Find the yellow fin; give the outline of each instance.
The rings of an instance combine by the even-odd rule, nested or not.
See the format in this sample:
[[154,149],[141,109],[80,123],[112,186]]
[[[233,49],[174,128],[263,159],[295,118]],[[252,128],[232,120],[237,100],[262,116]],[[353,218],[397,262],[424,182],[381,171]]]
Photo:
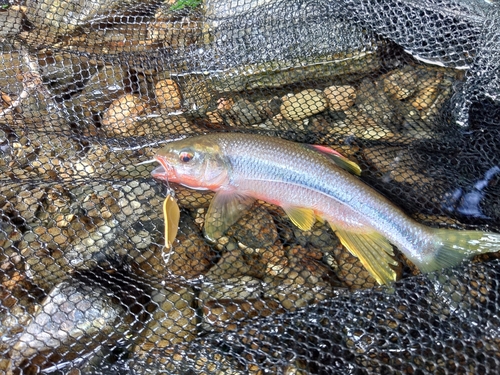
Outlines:
[[302,230],[310,230],[313,226],[316,220],[316,215],[313,210],[314,209],[293,206],[283,207],[283,208],[290,219],[296,226]]
[[323,154],[327,156],[331,160],[338,166],[349,172],[354,175],[361,176],[362,171],[358,164],[352,161],[346,157],[335,150],[327,146],[319,145],[306,145],[306,146]]
[[426,256],[417,258],[413,257],[409,259],[423,272],[431,272],[443,268],[455,266],[464,260],[479,254],[494,252],[500,251],[500,234],[496,233],[485,232],[469,230],[461,230],[429,228],[434,237],[435,246],[434,251]]
[[396,281],[396,273],[389,265],[397,266],[398,262],[391,257],[394,256],[393,247],[383,236],[376,232],[360,233],[356,233],[337,228],[334,225],[330,224],[343,245],[355,256],[358,257],[363,265],[376,280],[380,284],[389,284]]
[[319,216],[316,216],[316,220],[322,224],[324,224],[326,221],[323,217]]

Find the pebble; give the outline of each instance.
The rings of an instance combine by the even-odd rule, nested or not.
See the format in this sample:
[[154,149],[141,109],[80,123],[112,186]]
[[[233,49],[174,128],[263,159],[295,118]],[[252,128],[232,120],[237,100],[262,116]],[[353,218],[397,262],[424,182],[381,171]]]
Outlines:
[[134,133],[137,122],[137,117],[144,114],[148,107],[144,99],[134,94],[127,94],[113,101],[109,107],[104,111],[102,119],[102,124],[105,128],[108,135],[130,135]]
[[73,31],[78,27],[88,22],[100,12],[108,12],[113,6],[117,4],[117,0],[100,0],[89,2],[67,1],[54,0],[49,3],[41,2],[34,0],[28,0],[26,3],[26,16],[32,25],[38,28],[37,33],[40,38],[46,35],[55,34],[51,36],[53,38],[57,35],[62,35]]
[[18,9],[14,9],[10,6],[9,8],[0,12],[0,38],[12,37],[19,33],[22,28],[23,24],[23,16],[22,12]]
[[113,101],[118,99],[126,94],[128,87],[129,78],[128,73],[122,66],[104,66],[91,76],[81,93],[66,103],[67,106],[80,106],[95,113],[106,110]]
[[155,91],[156,101],[160,109],[164,109],[174,111],[180,109],[182,100],[180,89],[178,84],[174,81],[170,79],[167,79],[159,81],[155,84]]
[[362,153],[366,161],[377,169],[380,173],[384,174],[384,180],[413,185],[430,186],[436,186],[436,181],[434,181],[428,176],[418,171],[419,169],[411,155],[406,148],[381,146],[375,146],[363,149]]
[[243,300],[235,299],[207,300],[202,307],[204,324],[206,328],[210,330],[215,327],[220,331],[240,329],[245,322],[249,322],[253,319],[258,318],[262,318],[277,314],[281,314],[285,312],[278,301],[271,299],[263,299],[247,298]]
[[280,108],[280,112],[286,120],[300,121],[327,109],[328,105],[327,99],[321,90],[307,89],[295,94],[288,95],[282,98],[283,103]]
[[436,99],[440,91],[438,87],[434,85],[425,87],[425,88],[417,92],[416,96],[412,99],[411,104],[414,108],[420,111],[428,109],[432,105]]
[[240,99],[233,104],[228,112],[227,110],[227,115],[232,119],[234,119],[235,125],[246,126],[258,124],[264,121],[266,117],[256,105],[250,101],[245,99]]
[[251,248],[265,248],[274,244],[278,238],[277,230],[272,217],[264,207],[260,206],[255,206],[243,215],[240,220],[228,229],[227,234],[229,236],[233,236],[239,242]]
[[321,222],[317,221],[312,228],[308,231],[304,231],[300,229],[295,226],[292,227],[296,239],[301,246],[305,247],[309,245],[313,246],[314,248],[322,250],[326,252],[334,248],[338,244],[338,240],[329,226],[326,222]]
[[356,108],[361,113],[372,119],[378,127],[396,126],[397,116],[394,105],[383,90],[381,82],[377,81],[373,81],[370,79],[365,79],[360,82],[356,99]]
[[188,17],[177,18],[170,10],[171,5],[177,2],[177,0],[168,0],[162,2],[160,7],[156,10],[154,20],[148,23],[148,37],[152,42],[159,43],[168,48],[185,48],[195,42],[198,38],[200,26],[198,21]]
[[392,98],[398,100],[404,100],[413,95],[416,89],[417,85],[417,74],[413,68],[407,65],[400,69],[396,70],[389,73],[383,80],[383,86],[384,92],[388,94]]
[[226,277],[216,278],[209,274],[207,274],[206,282],[203,283],[198,297],[203,301],[215,299],[240,299],[245,300],[251,298],[258,298],[262,296],[263,290],[263,282],[256,278],[249,276]]
[[325,89],[323,92],[328,101],[330,109],[334,111],[343,111],[353,106],[355,102],[356,98],[356,90],[353,86],[347,85],[341,86],[331,86]]
[[[116,303],[105,289],[96,285],[91,286],[77,280],[61,282],[53,288],[43,302],[27,329],[18,338],[11,348],[11,357],[17,366],[25,359],[40,355],[47,351],[59,353],[63,357],[68,356],[69,358],[87,353],[100,345],[111,344],[120,336],[118,321],[125,313],[123,306]],[[44,357],[42,362],[49,362],[48,357]]]
[[270,247],[262,248],[250,248],[238,242],[238,248],[242,251],[242,255],[247,265],[251,267],[247,270],[247,275],[261,279],[271,275],[275,276],[281,273],[283,273],[288,263],[288,259],[285,255],[285,252],[282,245],[278,241],[276,244]]
[[191,288],[174,286],[172,289],[162,288],[154,291],[151,297],[153,305],[156,307],[144,330],[142,330],[133,351],[140,352],[161,349],[193,340],[196,336],[197,313],[194,307],[192,307],[195,295]]
[[204,273],[213,265],[212,260],[214,256],[213,252],[204,239],[201,231],[196,225],[193,219],[187,215],[182,214],[177,237],[170,250],[164,249],[163,259],[168,258],[168,262],[165,266],[173,275],[182,276],[188,279],[194,278]]
[[333,252],[337,267],[334,270],[337,276],[345,286],[351,289],[360,289],[371,288],[379,285],[362,264],[360,260],[349,252],[346,248],[339,244]]

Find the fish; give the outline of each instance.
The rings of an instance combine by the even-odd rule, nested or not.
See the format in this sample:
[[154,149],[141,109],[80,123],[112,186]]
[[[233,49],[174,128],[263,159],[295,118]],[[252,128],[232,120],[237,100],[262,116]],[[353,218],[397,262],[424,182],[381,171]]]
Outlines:
[[475,255],[500,250],[500,234],[482,231],[433,228],[418,223],[383,195],[360,180],[361,170],[358,165],[329,147],[303,144],[265,135],[234,133],[212,133],[187,138],[168,143],[156,152],[153,159],[161,165],[151,172],[154,178],[180,184],[186,187],[199,190],[210,190],[216,193],[206,213],[204,232],[208,240],[215,241],[251,207],[256,200],[261,200],[281,207],[296,226],[303,230],[310,230],[317,220],[326,221],[344,246],[357,257],[379,284],[390,284],[396,280],[394,245],[424,273],[454,266]]

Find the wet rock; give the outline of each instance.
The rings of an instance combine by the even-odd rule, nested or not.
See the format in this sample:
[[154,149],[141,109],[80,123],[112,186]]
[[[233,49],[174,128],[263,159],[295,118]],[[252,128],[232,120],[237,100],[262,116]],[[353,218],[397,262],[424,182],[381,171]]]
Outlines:
[[227,353],[221,352],[219,345],[213,343],[209,336],[201,337],[195,342],[190,343],[189,347],[185,348],[179,345],[173,348],[166,348],[161,351],[152,351],[147,353],[143,353],[139,356],[133,356],[126,364],[125,368],[139,374],[157,374],[158,372],[172,374],[185,374],[185,372],[194,369],[201,374],[209,374],[214,372],[222,374],[241,375],[248,374],[248,371],[243,371],[237,360],[231,355]]
[[34,188],[21,191],[19,194],[11,198],[2,208],[7,211],[16,212],[17,215],[21,217],[28,222],[34,221],[36,215],[41,208],[41,200],[45,197],[45,193],[44,189],[40,188]]
[[279,302],[271,299],[251,299],[239,300],[223,299],[221,300],[209,300],[204,303],[202,307],[204,323],[211,329],[215,328],[222,331],[231,330],[236,330],[246,323],[256,318],[264,318],[271,315],[281,314],[286,311],[280,306]]
[[[158,46],[148,40],[148,23],[142,21],[141,17],[134,17],[120,16],[115,13],[115,16],[119,19],[118,23],[111,22],[105,26],[101,23],[92,21],[90,23],[80,26],[77,31],[70,36],[67,36],[58,44],[64,47],[84,53],[95,55],[107,54],[112,55],[123,53],[141,53],[154,51]],[[128,62],[131,69],[141,70],[146,69],[143,59],[135,59],[131,58]],[[127,8],[127,3],[124,1],[119,4]],[[128,18],[129,23],[123,27]],[[108,13],[108,16],[113,17],[113,15]],[[116,13],[121,10],[115,10]]]
[[13,278],[6,279],[5,275],[1,273],[3,281],[0,287],[0,336],[4,339],[0,346],[0,352],[5,349],[3,346],[7,341],[11,345],[16,336],[23,332],[30,323],[34,314],[38,311],[41,297],[43,297],[43,291],[28,281],[19,277],[17,279]]
[[213,273],[206,274],[207,280],[202,285],[199,297],[202,301],[217,299],[240,299],[245,300],[251,298],[259,298],[262,296],[263,288],[263,284],[261,280],[248,276],[230,277],[226,278],[224,277],[216,278]]
[[233,104],[231,108],[226,114],[234,121],[235,125],[248,126],[260,123],[265,120],[265,116],[256,105],[248,100],[244,99],[240,99]]
[[[82,158],[77,156],[78,152],[78,143],[66,137],[49,132],[40,134],[30,134],[29,137],[23,137],[17,142],[11,143],[11,163],[0,167],[6,175],[12,178],[18,178],[22,179],[31,178],[31,181],[38,181],[42,180],[53,182],[58,179],[63,180],[69,175],[73,176],[78,174],[74,167],[73,162],[82,160]],[[49,143],[52,147],[46,147]],[[37,120],[45,120],[41,118]]]
[[155,12],[154,20],[148,24],[148,36],[151,41],[155,43],[161,43],[164,47],[171,48],[185,48],[198,40],[201,30],[201,22],[195,18],[189,17],[176,18],[170,9],[171,5],[165,2]]
[[186,215],[182,215],[179,229],[177,237],[173,244],[171,249],[164,249],[162,258],[169,259],[165,266],[169,272],[178,276],[182,276],[188,279],[196,277],[206,272],[213,263],[214,254],[204,239],[201,230],[195,224],[193,219]]
[[121,2],[116,0],[102,0],[98,1],[82,0],[58,1],[60,0],[50,1],[44,0],[40,1],[34,0],[28,0],[26,4],[26,16],[30,22],[36,27],[42,29],[47,30],[56,35],[61,35],[73,31],[78,27],[92,20],[93,17],[100,13],[105,13]]
[[124,183],[111,185],[99,184],[75,188],[69,192],[69,196],[65,197],[52,191],[47,194],[47,200],[54,199],[54,204],[43,222],[37,221],[28,224],[30,229],[25,232],[18,245],[19,250],[26,264],[26,273],[33,282],[48,290],[61,279],[77,270],[90,270],[97,266],[108,268],[126,263],[133,265],[134,270],[150,277],[157,277],[159,272],[164,273],[165,262],[162,256],[163,242],[163,221],[161,207],[163,199],[160,186],[150,179],[144,181],[134,180]]
[[284,131],[291,130],[299,128],[299,125],[297,121],[288,120],[284,118],[282,114],[277,114],[271,118],[266,120],[262,123],[254,126],[261,129],[268,130]]
[[[23,241],[20,245],[21,253],[25,259],[25,272],[28,278],[39,287],[45,290],[49,290],[56,284],[62,280],[66,279],[68,275],[73,269],[70,262],[74,259],[65,257],[65,253],[58,249],[45,249],[43,240],[35,240],[36,236],[29,233],[23,237]],[[85,263],[90,267],[95,264]],[[91,257],[91,252],[88,257]]]
[[24,260],[19,251],[17,245],[22,237],[22,233],[20,229],[15,226],[12,222],[2,222],[0,225],[0,249],[3,249],[0,252],[0,284],[9,290],[15,287],[18,282],[24,280],[25,276],[23,271],[24,267]]
[[187,188],[180,185],[171,185],[175,192],[175,196],[178,201],[179,205],[185,208],[190,209],[208,208],[212,199],[213,199],[214,193],[210,192],[199,191]]
[[174,111],[180,109],[182,100],[181,96],[180,89],[176,82],[170,79],[166,79],[157,82],[155,86],[155,91],[156,101],[161,109],[164,109]]
[[320,114],[308,119],[307,129],[316,132],[326,134],[322,142],[327,143],[331,143],[333,139],[339,139],[348,143],[354,138],[358,138],[364,140],[389,140],[393,138],[397,135],[394,131],[384,126],[378,124],[364,112],[358,110],[354,107],[343,112],[330,112],[326,114]]
[[382,88],[382,84],[379,82],[374,82],[369,79],[364,79],[359,85],[356,98],[356,107],[361,113],[365,114],[367,118],[371,118],[379,128],[395,125],[396,115],[394,108]]
[[406,99],[415,93],[418,86],[416,85],[418,80],[417,73],[414,68],[406,64],[403,68],[390,72],[383,80],[383,85],[384,91],[392,98],[398,100],[402,100]]
[[245,215],[227,231],[227,236],[232,236],[239,242],[247,247],[256,248],[265,248],[274,244],[278,238],[278,234],[272,217],[264,207],[257,205],[244,214]]
[[35,357],[41,356],[38,365],[42,367],[49,360],[41,353],[57,353],[66,360],[74,359],[91,352],[104,343],[113,344],[119,337],[123,337],[125,327],[117,325],[125,314],[125,310],[123,306],[114,301],[107,291],[98,285],[87,285],[81,281],[74,280],[62,282],[52,289],[44,300],[30,323],[11,348],[11,357],[16,365],[20,365],[24,360],[35,361]]
[[12,37],[18,34],[22,28],[22,24],[24,16],[20,9],[14,9],[10,7],[4,10],[0,10],[0,38]]
[[297,121],[302,120],[308,117],[326,110],[328,102],[321,90],[307,89],[295,94],[288,95],[282,98],[283,102],[280,108],[281,113],[285,119]]
[[154,309],[146,326],[137,339],[136,346],[132,351],[140,353],[146,353],[152,350],[158,350],[178,344],[185,344],[195,338],[197,334],[197,316],[194,304],[195,294],[191,288],[181,287],[172,287],[171,289],[167,288],[162,288],[153,292],[151,298]]
[[87,57],[66,53],[55,53],[50,51],[44,50],[37,55],[38,63],[40,67],[40,73],[44,81],[50,88],[53,93],[57,95],[69,95],[74,93],[80,91],[87,81],[97,70],[95,64],[91,63]]
[[285,254],[285,250],[281,244],[278,242],[271,246],[263,248],[256,248],[246,247],[242,244],[239,245],[243,252],[245,261],[251,267],[247,275],[263,279],[269,276],[276,276],[285,273],[289,262]]
[[334,111],[342,111],[347,109],[354,105],[356,98],[356,90],[353,86],[346,85],[342,86],[331,86],[326,88],[323,92],[327,100],[328,100],[329,108]]
[[370,274],[362,264],[360,260],[349,252],[346,248],[340,245],[335,248],[333,253],[336,263],[335,273],[339,279],[344,285],[353,290],[358,289],[372,288],[378,285],[376,281]]
[[[235,315],[236,311],[244,306],[247,310],[251,310],[253,305],[249,301],[256,301],[261,299],[264,288],[261,280],[248,276],[242,276],[217,279],[210,275],[202,285],[199,297],[203,312],[203,322],[202,327],[206,330],[211,330],[213,325],[222,326],[229,324],[234,324],[238,321],[244,320],[250,317],[246,317],[244,312]],[[266,307],[262,305],[257,305],[261,310]],[[247,301],[245,305],[244,301]]]
[[5,93],[9,94],[13,97],[17,97],[23,90],[22,78],[21,74],[26,74],[29,70],[26,59],[23,56],[21,52],[12,46],[6,43],[2,43],[0,46],[0,64],[2,68],[0,70],[0,90]]
[[194,113],[204,113],[208,110],[210,106],[215,106],[216,104],[214,98],[215,93],[211,83],[207,81],[205,76],[190,75],[187,77],[179,77],[178,83],[181,89],[184,101],[183,103],[187,110]]
[[129,73],[120,65],[108,66],[100,67],[98,71],[91,75],[80,94],[65,103],[68,106],[80,106],[94,113],[98,113],[104,111],[110,106],[112,102],[126,95],[126,91],[130,88]]
[[428,109],[436,99],[439,92],[439,88],[434,85],[426,87],[418,92],[415,98],[411,101],[411,105],[416,109],[420,111]]
[[320,281],[313,285],[310,284],[306,285],[303,284],[304,279],[292,273],[292,277],[287,278],[282,280],[280,283],[266,289],[264,294],[266,297],[275,299],[279,301],[281,306],[288,311],[295,311],[300,308],[318,302],[334,295],[331,285],[323,281]]
[[457,78],[457,73],[450,69],[435,67],[406,65],[401,68],[387,74],[382,80],[385,93],[392,99],[399,100],[393,105],[400,111],[406,120],[407,130],[404,135],[416,138],[422,138],[431,136],[435,117],[439,115],[442,107],[447,99],[451,96],[451,88]]
[[228,241],[227,237],[223,237],[220,241],[222,254],[214,266],[211,267],[205,275],[205,277],[211,280],[225,280],[253,274],[253,270],[247,261],[242,250],[234,248],[229,250],[226,247],[232,247],[233,244]]
[[278,274],[274,276],[269,276],[264,279],[265,283],[264,296],[277,299],[285,309],[293,311],[300,307],[320,301],[334,294],[334,286],[336,281],[333,277],[332,270],[325,264],[320,261],[323,257],[323,253],[317,250],[304,248],[300,246],[295,246],[288,249],[286,255],[288,259],[288,265]]
[[102,124],[109,135],[122,135],[124,136],[139,135],[140,131],[137,127],[138,121],[140,116],[145,114],[148,109],[147,100],[136,95],[132,94],[126,94],[118,99],[114,100],[104,112],[102,118]]
[[337,238],[326,222],[321,222],[317,221],[314,225],[309,231],[305,231],[300,229],[295,226],[292,226],[294,233],[296,239],[300,245],[304,247],[311,246],[325,253],[327,253],[332,250],[337,246],[339,242]]
[[416,163],[410,152],[406,148],[379,146],[374,146],[363,149],[362,153],[368,163],[376,168],[379,172],[383,174],[383,180],[387,182],[391,181],[424,187],[427,186],[436,186],[437,181],[433,180],[428,176],[420,171],[421,170]]

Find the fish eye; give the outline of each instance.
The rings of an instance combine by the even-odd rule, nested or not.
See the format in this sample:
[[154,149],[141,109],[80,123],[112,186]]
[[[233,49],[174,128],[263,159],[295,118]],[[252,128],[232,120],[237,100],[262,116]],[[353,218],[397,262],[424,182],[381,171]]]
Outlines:
[[194,155],[192,152],[188,151],[181,151],[179,155],[179,160],[185,163],[186,163],[192,160],[194,156]]

